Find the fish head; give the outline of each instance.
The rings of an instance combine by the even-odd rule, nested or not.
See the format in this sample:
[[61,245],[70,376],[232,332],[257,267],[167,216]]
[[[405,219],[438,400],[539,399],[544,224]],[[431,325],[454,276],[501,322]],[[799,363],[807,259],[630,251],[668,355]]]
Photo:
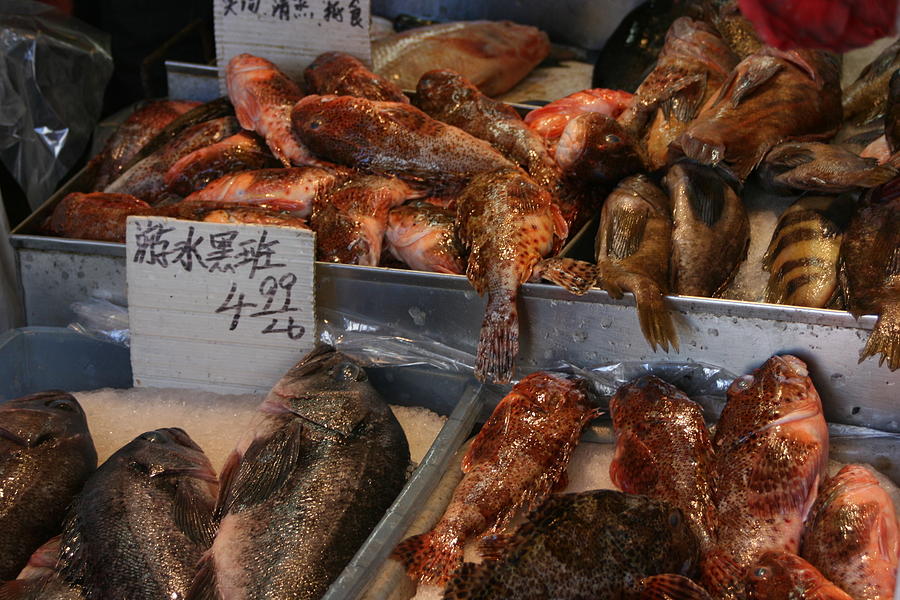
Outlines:
[[184,480],[196,480],[204,482],[211,498],[216,496],[218,488],[218,481],[211,463],[200,447],[181,428],[164,428],[143,433],[115,453],[108,462],[124,464],[130,477],[162,487],[176,487]]
[[652,375],[647,375],[619,388],[610,402],[610,411],[616,431],[638,427],[645,423],[672,422],[687,410],[697,410],[698,406],[680,389]]
[[427,113],[432,114],[447,106],[452,106],[473,101],[480,95],[479,90],[462,75],[450,69],[437,69],[424,73],[417,83],[416,92],[417,96],[416,105]]
[[738,377],[728,389],[728,407],[740,411],[740,420],[749,432],[760,427],[785,426],[799,420],[821,415],[822,411],[821,401],[810,379],[806,364],[796,357],[789,355],[776,355],[767,360],[755,373]]
[[759,600],[807,599],[811,600],[849,600],[850,597],[828,581],[815,567],[797,555],[785,552],[767,552],[747,569],[746,584],[750,597]]
[[515,391],[520,392],[519,397],[526,398],[530,406],[543,413],[550,413],[556,411],[575,409],[579,411],[593,413],[598,399],[595,391],[586,379],[572,374],[542,371],[531,374],[522,379],[515,387]]
[[671,213],[671,209],[669,197],[645,174],[636,174],[628,177],[619,182],[614,192],[622,193],[639,201],[645,202],[652,207],[657,215],[666,217]]
[[642,163],[632,138],[616,120],[599,112],[587,112],[570,120],[563,131],[557,144],[555,154],[557,162],[564,171],[579,177],[585,177],[595,182],[614,183],[623,176],[641,169]]
[[292,107],[290,118],[293,132],[300,140],[312,150],[321,154],[328,154],[329,150],[341,155],[356,151],[365,143],[365,139],[357,139],[356,132],[360,131],[365,123],[378,118],[373,108],[373,102],[360,98],[348,96],[322,95],[307,95]]
[[24,447],[34,447],[49,442],[57,443],[66,440],[87,440],[89,446],[93,447],[84,411],[74,396],[64,391],[54,390],[36,393],[0,404],[0,443],[5,442]]

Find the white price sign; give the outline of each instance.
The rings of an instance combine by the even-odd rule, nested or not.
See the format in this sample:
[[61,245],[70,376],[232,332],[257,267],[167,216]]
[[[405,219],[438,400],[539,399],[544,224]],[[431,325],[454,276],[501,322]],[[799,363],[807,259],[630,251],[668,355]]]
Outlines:
[[314,275],[315,244],[313,231],[260,225],[206,223],[154,217],[128,217],[126,237],[128,297],[131,334],[131,355],[135,386],[154,387],[191,387],[223,392],[266,391],[315,344]]
[[351,54],[369,65],[371,60],[370,28],[370,0],[214,0],[214,18],[220,81],[224,92],[224,71],[230,59],[237,54],[250,53],[270,60],[296,81],[303,82],[302,70],[319,55],[328,51],[341,51]]

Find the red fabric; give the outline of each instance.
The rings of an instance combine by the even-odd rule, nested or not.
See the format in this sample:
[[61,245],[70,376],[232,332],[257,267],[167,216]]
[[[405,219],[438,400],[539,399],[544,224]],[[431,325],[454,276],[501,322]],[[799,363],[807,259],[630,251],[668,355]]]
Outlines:
[[889,35],[894,35],[898,0],[738,0],[742,14],[752,22],[765,43],[782,49],[803,48],[818,48],[841,52],[865,46],[876,40]]

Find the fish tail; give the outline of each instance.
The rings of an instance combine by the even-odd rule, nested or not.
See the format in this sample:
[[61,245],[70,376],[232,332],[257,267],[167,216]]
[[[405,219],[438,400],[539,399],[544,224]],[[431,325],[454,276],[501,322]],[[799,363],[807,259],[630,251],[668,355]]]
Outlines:
[[639,582],[640,600],[711,600],[709,593],[700,586],[688,578],[678,574],[665,574],[646,577]]
[[886,362],[891,372],[900,368],[900,303],[885,303],[873,330],[870,335],[860,357],[860,362],[869,357],[879,354],[879,367]]
[[489,571],[483,564],[465,563],[454,573],[453,577],[449,582],[443,596],[443,600],[475,600],[486,597],[502,597],[502,594],[497,595],[495,590],[485,586]]
[[577,295],[583,295],[593,287],[599,275],[596,266],[590,263],[570,258],[557,258],[544,259],[534,268],[534,275],[552,282]]
[[515,358],[519,351],[518,334],[518,317],[516,305],[516,294],[501,290],[489,292],[478,346],[475,369],[475,376],[482,381],[489,380],[499,383],[509,382],[513,374]]
[[463,549],[456,539],[447,539],[436,536],[433,531],[410,537],[398,544],[390,556],[403,564],[411,578],[426,584],[446,584],[453,572],[463,562]]
[[655,351],[658,347],[668,353],[670,346],[674,351],[679,351],[679,343],[671,315],[665,304],[662,292],[654,282],[641,276],[635,276],[638,282],[628,286],[635,296],[640,327],[645,338]]

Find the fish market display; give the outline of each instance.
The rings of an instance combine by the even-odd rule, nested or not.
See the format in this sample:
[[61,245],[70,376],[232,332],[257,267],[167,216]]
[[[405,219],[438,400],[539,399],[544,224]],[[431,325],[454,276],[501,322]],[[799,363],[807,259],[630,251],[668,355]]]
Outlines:
[[218,142],[201,148],[183,157],[172,165],[165,174],[164,181],[170,192],[186,198],[193,192],[203,188],[212,181],[232,173],[280,166],[278,161],[272,156],[263,140],[254,134],[243,131]]
[[803,520],[815,500],[817,488],[825,473],[828,451],[828,433],[819,397],[803,362],[791,355],[773,356],[751,374],[736,379],[727,391],[728,399],[717,425],[713,442],[714,451],[713,488],[718,511],[717,546],[704,557],[703,580],[713,597],[732,597],[738,590],[743,572],[767,551],[798,553]]
[[813,141],[834,136],[841,120],[840,102],[839,65],[835,56],[819,51],[793,51],[785,53],[764,49],[749,56],[736,66],[722,88],[701,110],[697,117],[670,147],[670,151],[707,164],[724,166],[742,182],[774,145],[790,139]]
[[885,113],[890,79],[900,66],[900,39],[883,50],[879,56],[862,71],[856,81],[843,91],[843,120],[860,125],[878,118]]
[[410,199],[423,196],[421,192],[400,179],[369,175],[355,178],[337,187],[315,205],[310,224],[317,234],[317,258],[324,261],[373,266],[378,266],[382,253],[382,244],[387,226],[389,211]]
[[822,308],[833,303],[838,289],[838,261],[842,240],[854,208],[853,199],[845,196],[833,197],[804,196],[782,214],[762,263],[770,274],[766,292],[766,300],[770,302]]
[[112,455],[88,480],[83,491],[69,510],[63,532],[58,563],[56,569],[61,579],[68,583],[80,586],[87,600],[133,600],[143,598],[184,598],[194,575],[197,562],[212,540],[215,530],[213,518],[217,480],[208,459],[184,431],[176,428],[167,428],[144,433]]
[[558,374],[539,372],[523,378],[498,405],[473,441],[462,462],[463,476],[443,516],[431,531],[403,540],[394,551],[393,556],[404,564],[413,579],[429,583],[446,583],[463,558],[463,543],[478,536],[500,531],[521,507],[539,507],[564,475],[568,461],[585,425],[598,414],[590,405],[585,381]]
[[674,227],[672,239],[671,278],[673,291],[680,295],[713,296],[719,293],[733,277],[738,266],[745,258],[749,241],[749,221],[741,200],[726,180],[712,168],[681,161],[670,168],[664,180],[671,198]]
[[846,465],[823,486],[807,521],[802,544],[802,556],[816,567],[832,582],[841,588],[856,600],[889,600],[893,597],[900,554],[900,528],[893,503],[890,497],[866,467],[859,465]]
[[547,599],[671,597],[653,594],[680,585],[698,595],[685,597],[704,598],[703,591],[684,576],[692,573],[698,558],[698,544],[680,511],[669,504],[655,499],[608,490],[596,490],[587,492],[554,496],[530,514],[527,521],[508,539],[492,544],[491,551],[495,559],[481,564],[465,564],[453,577],[443,598],[451,600],[476,599],[538,600]]
[[257,425],[242,439],[224,467],[217,513],[221,520],[218,533],[187,598],[265,598],[318,599],[346,565],[404,486],[410,457],[405,435],[385,402],[369,384],[365,371],[348,357],[327,347],[319,347],[297,364],[277,383],[260,407]]
[[392,255],[414,269],[425,271],[460,274],[464,272],[463,252],[455,234],[456,210],[436,206],[426,201],[417,201],[393,209],[389,212],[386,233],[386,243]]
[[393,82],[402,89],[415,89],[417,81],[424,73],[436,69],[451,69],[459,73],[489,96],[496,96],[510,89],[523,78],[548,55],[550,48],[549,41],[545,33],[536,28],[505,21],[464,21],[421,27],[374,41],[372,45],[372,59],[375,72]]
[[663,295],[669,291],[669,264],[671,253],[673,225],[668,197],[643,174],[624,179],[607,198],[603,206],[596,241],[596,259],[602,275],[598,283],[614,296],[621,295],[622,290],[631,291],[635,296],[641,329],[651,346],[668,350],[669,346],[678,349],[678,343],[671,317],[664,304]]
[[238,121],[232,117],[223,117],[199,123],[187,129],[151,155],[143,159],[130,168],[104,190],[107,194],[129,194],[152,205],[157,204],[167,192],[165,178],[166,172],[181,158],[197,150],[218,142],[235,134],[239,131]]
[[882,165],[875,159],[862,157],[841,147],[818,142],[798,143],[789,142],[776,146],[767,154],[758,171],[765,186],[777,193],[793,194],[800,190],[822,193],[838,193],[864,190],[886,183],[898,175],[897,169],[888,165]]
[[586,113],[569,121],[556,145],[555,156],[558,163],[568,175],[576,177],[589,184],[613,185],[621,179],[644,169],[646,161],[640,148],[633,138],[616,120],[600,113]]
[[879,314],[878,319],[859,360],[879,354],[879,364],[886,362],[891,370],[900,369],[900,194],[898,190],[898,179],[881,188],[876,188],[862,205],[852,220],[843,240],[841,250],[841,285],[847,307],[852,314]]
[[286,167],[293,165],[300,166],[320,164],[291,133],[290,110],[303,96],[298,85],[268,60],[248,54],[240,54],[230,59],[226,74],[228,95],[235,108],[237,118],[243,128],[254,131],[264,138],[275,157]]
[[26,564],[34,551],[51,537],[58,533],[67,509],[97,465],[97,454],[81,407],[72,395],[59,391],[48,391],[34,394],[0,404],[0,517],[0,580],[13,579]]
[[811,564],[795,554],[787,552],[767,552],[748,569],[747,588],[751,598],[759,600],[783,600],[787,599],[806,600],[859,600],[859,598],[852,598],[829,580]]
[[68,195],[59,202],[45,224],[46,229],[56,235],[72,238],[124,243],[127,217],[131,215],[139,215],[152,214],[153,210],[146,202],[127,194],[113,194],[98,192],[84,194],[76,192]]
[[646,376],[619,389],[610,402],[610,411],[616,436],[616,454],[610,466],[611,478],[618,488],[628,493],[643,494],[655,499],[664,500],[681,510],[702,551],[710,550],[715,540],[716,516],[711,481],[713,450],[705,424],[701,407],[679,389],[653,376]]
[[372,72],[358,59],[346,53],[340,52],[326,52],[315,59],[304,71],[304,77],[307,88],[310,93],[321,95],[341,95],[356,96],[378,101],[410,102],[399,87],[392,82]]
[[177,117],[197,106],[198,102],[172,101],[152,101],[134,111],[116,130],[109,138],[101,151],[90,161],[97,166],[97,173],[94,185],[94,191],[101,190],[121,174],[133,156],[164,128]]
[[295,105],[290,115],[295,135],[315,153],[337,163],[376,173],[437,183],[461,184],[477,173],[515,166],[488,144],[457,128],[433,119],[419,109],[404,103],[371,101],[366,99],[347,96],[323,96],[309,95]]
[[613,118],[617,117],[633,102],[633,95],[624,91],[598,88],[580,91],[530,111],[524,117],[525,123],[550,143],[555,143],[561,135],[569,121],[582,114],[589,112],[597,112]]

